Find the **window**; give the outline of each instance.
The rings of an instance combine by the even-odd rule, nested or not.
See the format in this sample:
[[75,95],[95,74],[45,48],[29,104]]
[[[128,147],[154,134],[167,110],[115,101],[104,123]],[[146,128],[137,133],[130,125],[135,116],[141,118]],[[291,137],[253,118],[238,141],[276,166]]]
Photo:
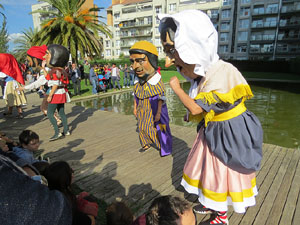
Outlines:
[[251,0],[241,0],[241,4],[247,4],[251,3]]
[[175,12],[176,10],[176,3],[171,3],[173,4],[169,4],[169,12]]
[[115,33],[116,37],[119,37],[120,35],[120,31],[118,29]]
[[116,45],[115,43],[116,47],[118,47],[120,46],[120,40],[116,40]]
[[223,4],[224,6],[228,6],[232,4],[232,0],[223,0]]
[[156,46],[161,44],[160,38],[155,38],[155,44]]
[[278,11],[278,4],[271,4],[267,6],[266,9],[266,13],[277,13]]
[[259,53],[260,51],[260,45],[256,44],[256,45],[251,44],[253,45],[250,45],[250,52],[253,53]]
[[275,17],[269,17],[267,18],[266,19],[266,20],[264,24],[264,27],[276,27],[277,23],[277,18]]
[[239,20],[239,28],[242,29],[248,29],[249,27],[249,19],[241,19],[243,20]]
[[158,17],[156,17],[156,24],[160,24],[160,21]]
[[229,49],[228,45],[220,45],[219,52],[220,53],[228,53],[228,49]]
[[116,20],[120,18],[120,12],[116,12],[114,15],[114,19],[116,19]]
[[272,53],[274,48],[273,45],[274,44],[264,44],[261,49],[261,53]]
[[106,41],[106,47],[110,47],[110,41]]
[[278,44],[277,48],[277,52],[288,52],[288,45],[286,44]]
[[220,40],[221,42],[225,42],[228,41],[229,33],[227,32],[222,32],[220,35]]
[[212,18],[218,18],[219,10],[217,9],[212,9],[211,11],[210,9],[211,17]]
[[116,52],[116,56],[120,56],[121,51],[119,50],[121,49],[117,49]]
[[253,20],[252,23],[252,28],[264,27],[263,26],[263,20],[261,19],[257,20]]
[[247,51],[247,45],[238,45],[237,48],[237,52],[240,53],[246,53]]
[[264,14],[264,6],[255,6],[253,10],[253,14]]
[[155,9],[156,13],[159,14],[157,13],[162,13],[162,6],[156,6]]
[[111,56],[111,50],[106,50],[106,56]]
[[228,18],[230,18],[231,14],[231,10],[229,9],[225,10],[222,10],[221,18],[223,19]]
[[240,11],[240,16],[249,16],[250,14],[250,8],[248,7],[246,8],[241,8]]
[[242,31],[244,32],[238,32],[238,41],[247,41],[248,37],[248,32],[246,31]]
[[157,47],[158,54],[161,55],[162,53],[162,47]]
[[229,30],[230,28],[230,22],[222,22],[220,27],[221,31],[224,30]]

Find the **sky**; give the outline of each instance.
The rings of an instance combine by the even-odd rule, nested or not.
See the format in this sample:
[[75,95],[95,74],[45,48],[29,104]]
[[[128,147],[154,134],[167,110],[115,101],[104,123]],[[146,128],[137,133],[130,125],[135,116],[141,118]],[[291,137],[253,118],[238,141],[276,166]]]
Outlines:
[[[14,45],[12,44],[12,40],[21,35],[22,35],[22,31],[24,31],[24,29],[29,29],[31,26],[33,29],[33,22],[32,15],[28,13],[32,12],[31,11],[31,5],[34,4],[41,3],[37,0],[0,0],[0,4],[2,4],[4,8],[4,10],[0,9],[5,15],[7,18],[7,29],[9,36],[10,40],[9,45],[9,50],[13,50]],[[105,9],[111,5],[111,0],[94,0],[94,4],[98,5],[100,7],[104,7]],[[107,11],[103,10],[102,9],[101,13],[102,12],[105,17]],[[2,22],[2,18],[0,18],[0,22]]]

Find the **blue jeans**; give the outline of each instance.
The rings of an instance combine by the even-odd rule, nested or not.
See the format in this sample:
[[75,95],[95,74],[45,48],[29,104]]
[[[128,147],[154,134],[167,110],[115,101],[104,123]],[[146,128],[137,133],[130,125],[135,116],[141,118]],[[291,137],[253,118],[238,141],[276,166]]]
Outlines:
[[130,86],[133,86],[134,85],[134,81],[135,75],[134,73],[130,73]]
[[112,82],[114,90],[116,87],[115,82],[117,82],[118,88],[119,89],[121,89],[119,81],[117,77],[118,76],[112,76],[111,79],[112,77]]
[[97,88],[96,90],[97,82],[96,77],[92,77],[91,79],[92,89],[92,94],[97,94]]
[[128,77],[128,73],[126,72],[124,72],[123,79],[123,86],[129,86],[130,84],[130,77]]

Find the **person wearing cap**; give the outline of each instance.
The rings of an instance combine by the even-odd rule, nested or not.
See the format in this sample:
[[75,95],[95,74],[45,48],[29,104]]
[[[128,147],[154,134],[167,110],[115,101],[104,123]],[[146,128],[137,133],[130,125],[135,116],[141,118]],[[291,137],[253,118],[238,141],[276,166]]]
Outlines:
[[219,59],[217,52],[218,44],[218,34],[208,16],[199,10],[188,10],[170,15],[159,14],[160,23],[159,27],[162,44],[166,55],[166,66],[175,65],[179,73],[192,83],[188,95],[181,87],[177,77],[171,77],[170,86],[186,108],[199,122],[197,129],[198,133],[185,164],[181,184],[185,189],[189,193],[198,195],[199,204],[194,207],[194,212],[203,214],[214,213],[209,220],[199,223],[203,225],[213,224],[228,225],[227,211],[228,205],[232,205],[235,212],[244,213],[247,207],[255,206],[255,197],[258,193],[256,185],[256,178],[255,171],[259,170],[262,157],[262,149],[263,133],[261,125],[257,117],[245,107],[244,102],[253,97],[250,87],[242,75],[234,66]]
[[5,99],[5,102],[8,108],[7,112],[3,113],[4,116],[12,116],[12,112],[14,105],[17,109],[18,113],[17,118],[19,119],[23,119],[23,111],[22,106],[27,104],[27,100],[25,95],[24,92],[19,90],[18,88],[25,84],[23,76],[17,61],[13,55],[5,53],[0,53],[0,78],[5,78],[5,82],[6,82],[4,90],[4,94],[3,99]]
[[168,112],[166,103],[165,88],[161,76],[157,71],[158,65],[158,53],[156,48],[152,43],[145,41],[139,41],[132,46],[129,51],[131,64],[136,75],[136,78],[134,86],[134,115],[136,116],[138,123],[139,137],[142,148],[139,152],[144,152],[148,150],[153,143],[160,152],[161,156],[165,156],[172,153],[172,138],[170,129]]

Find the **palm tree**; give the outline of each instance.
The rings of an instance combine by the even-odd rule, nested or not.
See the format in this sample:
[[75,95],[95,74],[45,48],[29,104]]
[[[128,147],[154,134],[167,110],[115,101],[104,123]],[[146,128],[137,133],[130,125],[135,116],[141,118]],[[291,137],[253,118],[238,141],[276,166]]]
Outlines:
[[37,31],[38,30],[34,30],[30,27],[29,29],[24,29],[22,32],[23,35],[18,38],[17,38],[12,42],[16,45],[13,53],[18,61],[20,61],[25,60],[27,53],[26,53],[28,49],[34,45],[36,44],[33,41],[33,37],[36,35]]
[[[8,44],[9,41],[8,34],[6,26],[7,25],[6,18],[5,14],[1,12],[0,13],[3,17],[2,25],[0,27],[0,53],[5,53],[7,52],[9,47]],[[0,8],[3,9],[4,9],[3,5],[1,4],[0,3]]]
[[102,42],[97,32],[101,32],[111,37],[110,31],[103,22],[98,21],[99,16],[95,14],[104,8],[93,7],[93,8],[81,10],[81,6],[85,3],[86,0],[42,0],[48,3],[54,8],[47,11],[43,10],[37,10],[31,13],[39,13],[43,16],[47,16],[51,18],[42,23],[42,29],[37,34],[34,39],[34,42],[39,45],[44,44],[60,44],[69,48],[73,61],[77,62],[77,52],[79,51],[82,56],[84,56],[86,52],[91,58],[94,55],[100,55],[103,49]]

